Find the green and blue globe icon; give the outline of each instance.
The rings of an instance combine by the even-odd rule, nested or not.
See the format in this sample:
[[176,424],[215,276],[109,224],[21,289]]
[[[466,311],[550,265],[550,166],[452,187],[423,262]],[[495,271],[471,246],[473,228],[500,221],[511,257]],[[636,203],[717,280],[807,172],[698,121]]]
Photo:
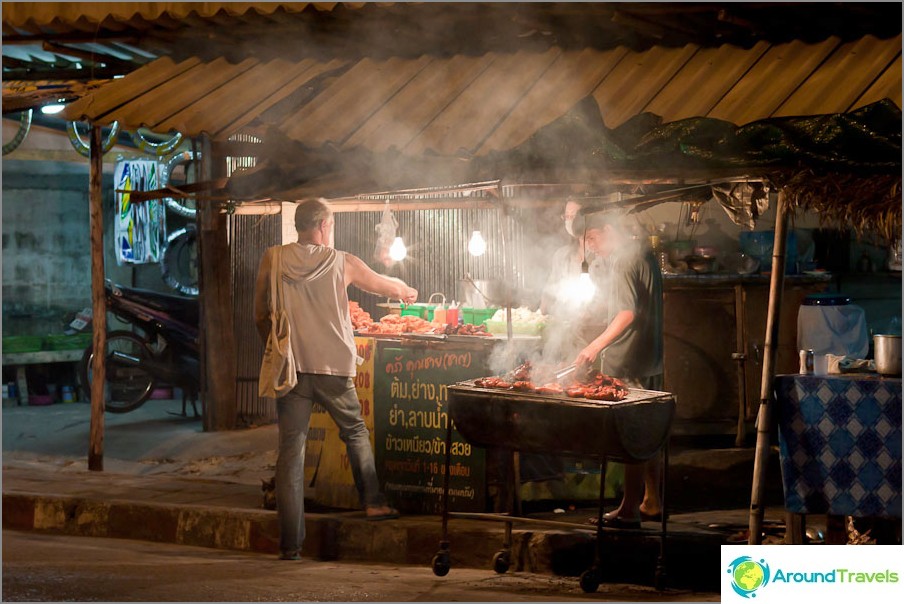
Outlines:
[[741,556],[732,561],[726,571],[732,576],[732,588],[739,595],[746,598],[751,598],[756,597],[756,591],[768,584],[770,577],[770,570],[768,564],[763,560],[757,561],[748,556]]

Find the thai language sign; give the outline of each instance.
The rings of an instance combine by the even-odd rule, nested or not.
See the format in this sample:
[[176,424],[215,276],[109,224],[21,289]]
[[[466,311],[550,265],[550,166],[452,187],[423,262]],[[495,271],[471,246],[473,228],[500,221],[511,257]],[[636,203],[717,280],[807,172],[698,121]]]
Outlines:
[[[457,382],[486,374],[482,351],[444,347],[440,349],[379,346],[375,368],[376,382],[374,392],[378,404],[374,417],[376,461],[384,491],[392,504],[406,513],[441,513],[446,457],[446,437],[450,419],[448,413],[448,386]],[[470,445],[453,429],[451,445],[449,499],[449,510],[483,512],[485,504],[485,465],[484,450]]]

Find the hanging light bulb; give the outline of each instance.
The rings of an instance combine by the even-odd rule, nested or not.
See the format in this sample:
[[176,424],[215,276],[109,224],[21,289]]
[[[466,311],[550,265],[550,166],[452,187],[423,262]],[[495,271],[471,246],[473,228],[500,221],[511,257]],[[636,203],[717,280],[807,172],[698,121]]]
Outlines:
[[581,265],[581,272],[575,294],[579,301],[585,302],[590,300],[594,295],[596,288],[590,276],[588,263],[585,259]]
[[473,256],[482,256],[486,251],[487,245],[479,230],[474,230],[468,245],[468,251]]
[[390,258],[394,261],[402,261],[407,255],[407,249],[401,237],[397,236],[394,240],[389,249]]

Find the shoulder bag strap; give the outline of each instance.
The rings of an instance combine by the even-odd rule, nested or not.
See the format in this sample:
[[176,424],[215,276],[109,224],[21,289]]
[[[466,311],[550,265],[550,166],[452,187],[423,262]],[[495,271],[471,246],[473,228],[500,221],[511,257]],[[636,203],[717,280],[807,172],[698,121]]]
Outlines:
[[278,299],[281,302],[281,294],[280,279],[279,275],[281,267],[281,258],[282,246],[276,246],[271,261],[270,307],[271,313],[271,328],[275,330],[275,318],[279,305]]

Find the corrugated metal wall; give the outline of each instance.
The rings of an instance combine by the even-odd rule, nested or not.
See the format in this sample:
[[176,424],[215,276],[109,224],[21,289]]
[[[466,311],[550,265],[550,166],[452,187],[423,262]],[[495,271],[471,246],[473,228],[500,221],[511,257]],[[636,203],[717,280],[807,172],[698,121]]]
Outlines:
[[[236,357],[236,395],[237,423],[249,425],[275,422],[276,412],[274,402],[258,398],[258,377],[263,349],[253,321],[253,302],[255,281],[261,257],[267,248],[281,243],[281,215],[231,215],[228,220],[230,260],[232,279],[233,317]],[[231,175],[237,170],[254,167],[257,160],[253,157],[227,157],[227,175]],[[229,140],[245,142],[261,142],[255,136],[239,134]]]
[[260,259],[267,248],[280,242],[281,234],[281,215],[233,215],[229,220],[230,234],[230,260],[232,273],[237,385],[236,383],[236,405],[239,424],[270,423],[276,420],[275,404],[259,398],[257,394],[258,386],[257,381],[263,349],[253,321],[253,302],[254,286]]
[[[402,237],[408,249],[408,257],[388,268],[377,262],[374,255],[377,234],[375,229],[382,217],[382,212],[336,213],[336,248],[356,254],[378,272],[400,278],[419,291],[419,302],[426,302],[432,293],[443,293],[448,303],[458,297],[456,282],[469,274],[474,279],[501,279],[505,273],[505,254],[508,258],[510,280],[517,286],[523,285],[520,268],[512,260],[521,258],[522,230],[516,221],[501,216],[499,211],[492,209],[442,209],[393,212],[398,222],[397,235]],[[384,313],[378,311],[376,304],[386,300],[352,287],[349,291],[349,298],[356,301],[376,319]],[[478,227],[487,243],[487,252],[479,257],[472,257],[467,250],[471,232]],[[503,227],[507,241],[503,250]]]

